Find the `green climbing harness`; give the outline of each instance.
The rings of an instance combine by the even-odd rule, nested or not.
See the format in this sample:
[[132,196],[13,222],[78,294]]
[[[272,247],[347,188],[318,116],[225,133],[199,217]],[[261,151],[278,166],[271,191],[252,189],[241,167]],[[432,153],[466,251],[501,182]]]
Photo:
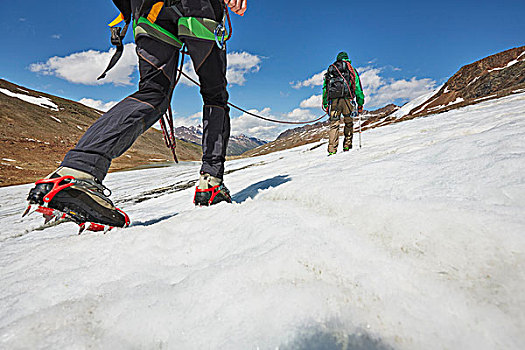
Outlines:
[[[139,36],[146,35],[155,38],[180,50],[183,46],[182,38],[190,38],[207,41],[215,42],[220,49],[225,49],[225,42],[231,38],[232,31],[230,18],[227,8],[225,8],[225,15],[222,22],[218,22],[208,18],[192,17],[184,17],[176,5],[167,6],[165,1],[160,1],[153,4],[149,13],[139,14],[138,18],[133,21],[134,40],[136,41]],[[111,31],[111,42],[117,49],[108,66],[101,76],[97,79],[103,79],[108,71],[113,68],[121,57],[123,52],[123,40],[127,31],[128,23],[122,28],[116,26],[126,19],[121,12],[118,17],[109,24]],[[178,20],[178,36],[177,36],[155,23],[162,9],[167,7],[172,8],[175,12],[181,16]],[[229,31],[226,30],[225,24],[226,18],[228,22]]]
[[160,26],[152,22],[146,17],[140,17],[137,21],[133,21],[133,25],[135,41],[140,35],[148,35],[168,44],[180,49],[183,44],[179,38]]

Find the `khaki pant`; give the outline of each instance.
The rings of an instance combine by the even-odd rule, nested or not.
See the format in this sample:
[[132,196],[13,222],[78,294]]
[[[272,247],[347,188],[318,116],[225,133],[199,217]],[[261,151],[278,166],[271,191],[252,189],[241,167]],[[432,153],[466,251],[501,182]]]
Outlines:
[[329,154],[337,152],[339,141],[339,130],[341,113],[344,117],[344,135],[343,148],[352,148],[353,128],[353,121],[352,114],[354,111],[355,107],[351,100],[341,98],[331,101],[330,110],[329,140],[328,149]]

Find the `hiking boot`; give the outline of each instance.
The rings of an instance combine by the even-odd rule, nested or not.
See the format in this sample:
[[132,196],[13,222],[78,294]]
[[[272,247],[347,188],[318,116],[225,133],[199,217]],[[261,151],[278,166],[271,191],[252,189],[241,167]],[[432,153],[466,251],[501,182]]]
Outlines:
[[194,204],[201,206],[207,206],[219,203],[224,201],[228,203],[232,202],[229,190],[227,189],[222,180],[207,173],[203,173],[205,174],[201,174],[198,185],[196,188],[194,199]]
[[351,148],[352,150],[352,146],[350,145],[349,147],[345,147],[343,148],[343,152],[346,152],[350,150]]
[[334,155],[337,153],[335,152],[328,152],[328,156]]
[[27,200],[29,201],[29,210],[32,205],[39,205],[38,211],[43,213],[47,220],[46,213],[54,212],[56,217],[55,211],[60,212],[65,217],[77,223],[82,227],[87,223],[91,223],[105,225],[109,227],[124,227],[129,225],[129,218],[124,212],[114,206],[109,198],[111,191],[104,186],[91,175],[82,171],[65,167],[61,167],[45,178],[37,181],[35,187],[30,190]]

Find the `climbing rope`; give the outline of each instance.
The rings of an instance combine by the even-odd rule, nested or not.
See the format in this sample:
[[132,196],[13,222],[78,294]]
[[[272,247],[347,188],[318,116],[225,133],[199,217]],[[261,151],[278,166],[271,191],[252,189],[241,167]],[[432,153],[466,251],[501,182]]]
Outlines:
[[[169,105],[167,112],[161,117],[160,122],[161,127],[166,145],[172,152],[175,162],[178,163],[175,149],[176,147],[176,139],[174,134],[173,117],[171,107]],[[327,110],[323,115],[316,119],[302,122],[286,121],[271,119],[248,111],[232,103],[228,102],[228,105],[238,110],[256,118],[275,123],[297,125],[313,123],[319,121],[327,115]],[[182,56],[181,63],[178,69],[178,76],[175,81],[178,83],[182,75],[186,77],[191,82],[200,87],[199,83],[193,79],[187,74],[183,72],[183,68],[184,56],[186,52],[182,49]]]
[[[327,113],[324,114],[318,118],[313,120],[307,121],[297,122],[299,121],[287,121],[277,120],[265,117],[248,111],[232,103],[228,102],[227,104],[232,107],[251,116],[267,121],[276,123],[296,125],[300,125],[312,123],[319,121],[327,115]],[[189,80],[196,85],[200,87],[200,84],[193,79],[187,74],[185,73],[181,70],[178,71]]]

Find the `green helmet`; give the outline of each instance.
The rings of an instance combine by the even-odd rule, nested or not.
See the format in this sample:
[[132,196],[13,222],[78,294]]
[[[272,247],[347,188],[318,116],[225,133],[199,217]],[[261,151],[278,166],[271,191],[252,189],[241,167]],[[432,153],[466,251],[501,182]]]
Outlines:
[[340,52],[337,56],[337,60],[339,61],[344,59],[348,60],[348,54],[345,52]]

